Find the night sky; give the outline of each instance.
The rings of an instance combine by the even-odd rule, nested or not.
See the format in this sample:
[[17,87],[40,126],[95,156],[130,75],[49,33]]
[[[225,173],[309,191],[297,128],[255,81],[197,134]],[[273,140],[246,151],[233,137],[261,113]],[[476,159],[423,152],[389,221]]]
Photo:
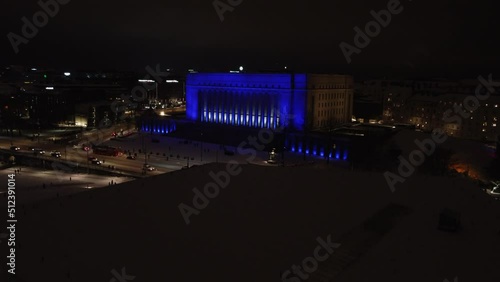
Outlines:
[[32,18],[41,8],[34,0],[22,0],[5,3],[0,15],[0,31],[3,38],[0,42],[0,65],[17,64],[74,69],[143,69],[148,65],[206,70],[229,70],[243,64],[249,70],[277,69],[286,65],[298,71],[361,73],[376,76],[388,74],[407,74],[415,76],[440,75],[444,76],[463,75],[475,76],[497,70],[500,60],[499,16],[493,0],[473,1],[456,0],[430,1],[400,1],[404,9],[399,15],[393,15],[391,23],[381,31],[359,55],[352,55],[352,64],[348,64],[338,45],[343,41],[353,45],[354,26],[364,29],[365,24],[373,19],[369,12],[387,8],[388,0],[343,1],[329,0],[301,1],[283,1],[245,0],[231,12],[224,13],[225,20],[221,22],[211,0],[144,0],[140,1],[114,0],[72,0],[61,8],[28,44],[20,44],[19,53],[15,54],[7,36],[10,31],[21,35],[22,17]]

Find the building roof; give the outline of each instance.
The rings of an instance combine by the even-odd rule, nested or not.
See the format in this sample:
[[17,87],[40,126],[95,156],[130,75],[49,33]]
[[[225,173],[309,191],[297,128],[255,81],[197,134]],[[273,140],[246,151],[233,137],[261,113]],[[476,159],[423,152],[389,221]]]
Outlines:
[[[319,237],[326,239],[330,235],[340,246],[332,259],[320,264],[319,271],[308,281],[320,281],[318,276],[335,276],[335,281],[443,281],[457,276],[462,281],[500,281],[498,262],[500,258],[500,204],[465,180],[416,176],[410,178],[392,194],[381,174],[344,171],[322,167],[265,167],[243,165],[240,174],[231,178],[228,186],[197,215],[193,215],[187,226],[179,211],[180,202],[192,206],[193,188],[201,189],[212,180],[208,173],[226,171],[225,164],[211,164],[82,193],[68,197],[62,197],[19,208],[19,213],[24,214],[17,230],[17,276],[25,281],[108,281],[113,278],[112,270],[119,272],[125,267],[127,274],[135,276],[135,281],[250,281],[278,281],[281,272],[313,255]],[[439,210],[449,208],[461,213],[463,232],[448,233],[437,230]],[[399,220],[386,225],[385,233],[376,235],[363,224],[386,217],[399,210],[408,211],[397,215]],[[336,265],[346,258],[350,261],[349,265]],[[372,217],[376,212],[385,209],[384,213]]]

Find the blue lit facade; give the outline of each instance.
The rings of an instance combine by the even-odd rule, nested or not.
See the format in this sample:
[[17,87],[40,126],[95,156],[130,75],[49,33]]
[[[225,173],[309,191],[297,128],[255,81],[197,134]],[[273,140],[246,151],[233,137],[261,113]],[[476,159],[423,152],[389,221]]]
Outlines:
[[177,126],[174,120],[168,119],[142,119],[140,122],[140,127],[142,132],[145,132],[153,134],[157,134],[166,135],[175,131]]
[[350,159],[349,153],[352,144],[347,140],[343,138],[330,138],[324,135],[309,135],[307,136],[302,133],[296,133],[292,134],[288,134],[285,143],[285,148],[290,152],[327,159],[328,158],[334,160],[341,160],[345,161]]
[[307,74],[261,74],[217,73],[188,74],[186,85],[187,115],[188,119],[199,122],[214,123],[259,128],[275,129],[279,127],[285,127],[300,130],[305,129],[306,123],[307,88]]

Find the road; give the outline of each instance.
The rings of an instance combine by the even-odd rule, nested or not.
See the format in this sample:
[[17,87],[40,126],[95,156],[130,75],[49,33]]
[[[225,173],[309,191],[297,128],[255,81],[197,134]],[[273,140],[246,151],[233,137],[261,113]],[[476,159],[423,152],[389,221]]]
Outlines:
[[[37,147],[46,151],[46,155],[37,157],[51,160],[50,152],[55,149],[61,153],[61,159],[76,164],[81,167],[96,166],[88,163],[88,157],[95,157],[104,162],[101,166],[102,170],[115,166],[115,171],[142,176],[156,175],[182,169],[188,166],[199,165],[214,162],[224,162],[235,161],[242,164],[249,163],[260,165],[270,165],[265,162],[269,156],[269,152],[256,152],[256,158],[249,158],[249,155],[238,155],[235,147],[223,147],[218,144],[203,143],[165,136],[146,134],[134,134],[125,138],[110,139],[113,128],[99,133],[88,133],[85,140],[99,144],[120,148],[138,157],[134,160],[127,159],[127,153],[118,157],[97,155],[91,152],[87,153],[80,147],[67,146],[50,142],[41,143],[20,137],[13,138],[9,137],[0,137],[0,148],[9,149],[12,143],[21,148],[19,154],[33,154],[29,147]],[[304,163],[303,154],[286,153],[286,165]],[[142,169],[145,162],[156,168],[156,171],[149,171],[144,174]],[[322,159],[308,156],[306,161],[325,162]],[[224,151],[230,151],[236,153],[233,155],[227,155]]]

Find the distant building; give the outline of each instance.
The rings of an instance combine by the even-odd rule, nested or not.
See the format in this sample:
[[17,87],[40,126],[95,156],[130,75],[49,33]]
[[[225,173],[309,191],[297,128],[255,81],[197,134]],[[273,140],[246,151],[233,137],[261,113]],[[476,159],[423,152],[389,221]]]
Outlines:
[[280,127],[286,127],[298,130],[323,130],[351,121],[353,109],[353,77],[346,75],[305,74],[215,73],[192,73],[187,76],[186,87],[187,117],[193,121],[226,124],[230,125],[274,129]]
[[[390,124],[396,123],[411,124],[418,129],[425,131],[431,131],[437,128],[443,129],[450,136],[487,141],[496,141],[500,133],[500,95],[491,95],[486,101],[480,101],[480,105],[475,111],[466,113],[471,116],[464,118],[460,116],[459,121],[450,119],[456,115],[455,107],[463,108],[463,102],[467,97],[475,95],[475,90],[479,82],[475,80],[466,80],[453,82],[441,80],[439,81],[388,81],[383,91],[384,95],[383,108],[383,121]],[[451,109],[450,117],[445,119],[445,113]]]
[[119,120],[111,106],[113,102],[131,96],[131,90],[137,83],[134,74],[121,72],[59,71],[15,66],[17,67],[8,67],[0,71],[0,104],[2,108],[0,115],[6,117],[4,123],[11,127],[17,127],[32,128],[65,125],[96,127],[104,120],[108,120],[112,123]]

